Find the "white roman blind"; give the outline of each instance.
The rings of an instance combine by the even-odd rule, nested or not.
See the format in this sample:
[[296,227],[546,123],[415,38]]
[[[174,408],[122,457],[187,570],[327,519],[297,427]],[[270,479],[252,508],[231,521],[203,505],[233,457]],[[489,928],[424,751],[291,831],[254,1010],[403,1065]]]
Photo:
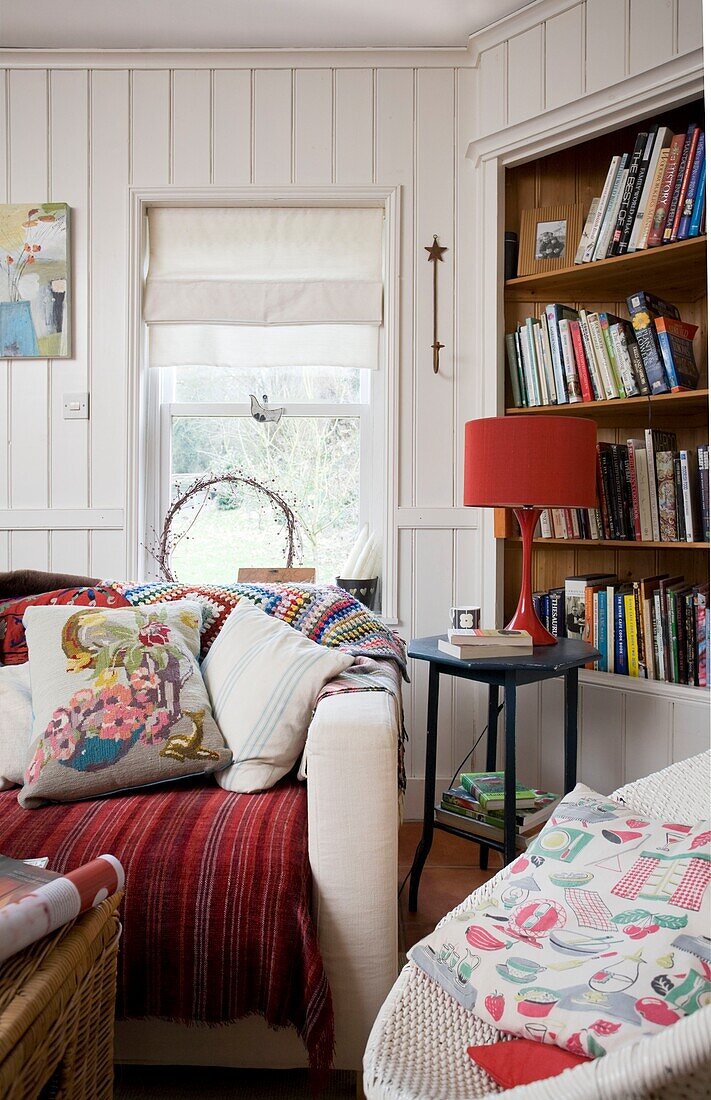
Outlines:
[[376,208],[175,208],[159,207],[149,209],[149,260],[143,307],[150,338],[150,363],[154,366],[208,365],[240,367],[329,366],[377,368],[383,296],[382,273],[383,210]]

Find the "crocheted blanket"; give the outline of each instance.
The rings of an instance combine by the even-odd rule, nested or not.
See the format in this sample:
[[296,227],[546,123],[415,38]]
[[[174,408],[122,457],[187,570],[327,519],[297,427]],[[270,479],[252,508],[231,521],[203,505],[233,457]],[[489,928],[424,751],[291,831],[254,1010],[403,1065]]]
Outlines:
[[[344,649],[356,657],[356,662],[351,668],[324,687],[317,702],[334,693],[381,690],[388,691],[400,702],[400,678],[407,675],[405,642],[372,612],[347,592],[333,585],[235,583],[216,585],[194,585],[159,581],[136,584],[108,581],[103,583],[117,592],[132,605],[189,599],[199,602],[203,609],[203,623],[201,631],[201,658],[204,658],[230,613],[240,600],[247,599],[270,615],[281,619],[320,645]],[[406,787],[405,761],[405,744],[407,737],[400,707],[400,719],[398,785],[401,801]]]

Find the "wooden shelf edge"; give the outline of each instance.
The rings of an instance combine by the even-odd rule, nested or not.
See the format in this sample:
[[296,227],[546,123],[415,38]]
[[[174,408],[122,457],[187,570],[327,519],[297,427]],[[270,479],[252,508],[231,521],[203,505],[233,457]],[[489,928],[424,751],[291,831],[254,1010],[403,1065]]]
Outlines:
[[693,699],[703,703],[708,703],[711,696],[708,688],[700,687],[684,684],[678,684],[594,670],[581,669],[579,675],[580,682],[588,684],[616,689],[627,693],[631,691],[649,695],[662,696],[673,699],[688,701]]
[[694,407],[701,407],[709,402],[709,389],[705,388],[651,396],[611,399],[589,402],[580,402],[568,404],[522,407],[510,406],[505,409],[505,415],[553,415],[588,416],[594,419],[597,414],[620,413],[622,419],[626,412],[653,410],[673,414],[679,406]]
[[[683,550],[709,550],[711,546],[709,542],[677,542],[617,540],[609,540],[542,538],[537,538],[533,540],[536,546],[569,548],[580,547],[605,550],[626,549]],[[521,536],[510,535],[505,537],[506,543],[521,544]]]

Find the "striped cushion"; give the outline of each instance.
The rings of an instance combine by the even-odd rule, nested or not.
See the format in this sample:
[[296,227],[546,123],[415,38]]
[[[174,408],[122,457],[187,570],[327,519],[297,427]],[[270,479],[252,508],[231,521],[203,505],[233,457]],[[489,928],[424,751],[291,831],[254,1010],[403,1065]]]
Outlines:
[[324,685],[351,665],[354,659],[350,654],[318,645],[280,620],[271,617],[252,605],[242,602],[232,611],[202,664],[202,674],[210,696],[215,717],[234,758],[233,764],[219,774],[218,781],[225,789],[246,793],[270,788],[294,766],[304,747],[308,728],[318,695]]

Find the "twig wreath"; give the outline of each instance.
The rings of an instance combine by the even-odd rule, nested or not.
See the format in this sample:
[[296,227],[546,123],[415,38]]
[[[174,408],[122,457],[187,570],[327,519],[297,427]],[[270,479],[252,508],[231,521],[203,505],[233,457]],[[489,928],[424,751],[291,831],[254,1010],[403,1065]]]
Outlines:
[[[274,489],[241,472],[230,472],[218,474],[207,473],[200,476],[172,502],[167,512],[159,538],[153,547],[147,548],[158,565],[161,576],[165,581],[177,581],[171,567],[171,558],[176,547],[189,533],[215,488],[221,485],[246,485],[264,496],[277,514],[282,516],[286,531],[286,567],[291,568],[296,558],[301,556],[301,542],[295,513],[285,499]],[[172,530],[177,516],[188,503],[201,495],[203,499],[194,516],[184,531],[177,533]]]

